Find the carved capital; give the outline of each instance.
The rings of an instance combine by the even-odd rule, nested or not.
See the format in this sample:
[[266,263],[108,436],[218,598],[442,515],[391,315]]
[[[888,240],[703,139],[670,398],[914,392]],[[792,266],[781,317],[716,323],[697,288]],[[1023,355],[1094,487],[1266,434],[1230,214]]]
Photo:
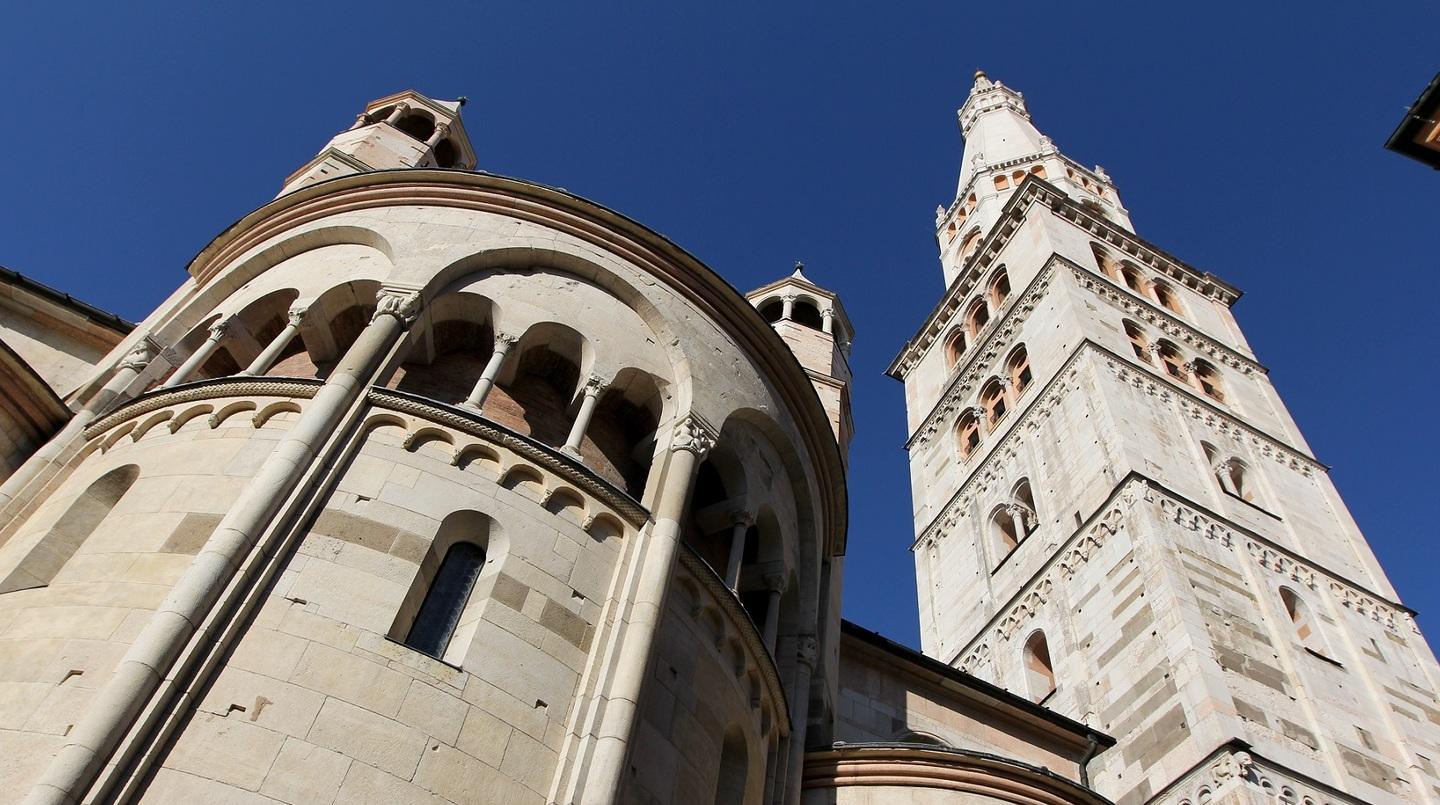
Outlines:
[[418,290],[399,288],[382,288],[377,296],[376,310],[371,320],[377,320],[382,316],[388,315],[397,318],[406,326],[410,325],[418,316],[422,307],[422,300]]
[[304,317],[308,311],[308,307],[303,305],[294,305],[287,310],[287,322],[289,326],[298,327],[302,324]]
[[507,351],[515,346],[520,339],[520,335],[504,332],[497,332],[495,335],[495,351]]
[[581,392],[586,396],[597,396],[603,392],[608,386],[608,382],[603,378],[598,375],[591,374],[586,378]]
[[754,515],[744,509],[737,508],[730,512],[731,522],[733,526],[742,526],[749,528],[755,524],[755,519]]
[[688,414],[677,424],[674,437],[672,441],[672,450],[690,452],[696,455],[697,459],[703,459],[714,446],[717,439],[717,434],[709,424],[695,414]]
[[817,635],[807,633],[799,635],[796,656],[797,661],[802,665],[812,670],[817,666],[819,655],[819,647]]
[[209,326],[210,340],[216,340],[222,338],[233,322],[235,318],[234,316],[221,318]]
[[124,358],[118,363],[117,368],[137,372],[142,372],[160,351],[157,344],[148,335],[141,338]]

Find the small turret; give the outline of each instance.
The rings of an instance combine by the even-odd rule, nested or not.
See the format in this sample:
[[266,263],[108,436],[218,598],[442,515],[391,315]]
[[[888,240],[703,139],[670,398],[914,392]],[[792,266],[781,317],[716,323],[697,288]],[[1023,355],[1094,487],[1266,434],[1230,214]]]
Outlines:
[[474,170],[476,159],[461,119],[460,110],[466,100],[437,101],[410,89],[370,102],[349,129],[335,136],[318,155],[288,178],[279,196],[318,182],[356,173],[412,167]]
[[849,395],[851,375],[848,363],[853,328],[836,294],[813,283],[803,274],[803,264],[797,263],[791,275],[749,292],[746,297],[772,325],[808,373],[829,417],[843,456],[848,456],[848,445],[853,431]]

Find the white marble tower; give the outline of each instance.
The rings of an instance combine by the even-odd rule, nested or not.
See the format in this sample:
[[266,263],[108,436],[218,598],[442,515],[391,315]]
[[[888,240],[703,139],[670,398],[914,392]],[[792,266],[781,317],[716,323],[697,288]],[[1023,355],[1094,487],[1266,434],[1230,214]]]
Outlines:
[[1138,236],[1109,176],[1070,160],[1033,126],[1022,94],[979,75],[958,116],[966,144],[956,200],[936,216],[946,293],[889,369],[906,387],[923,648],[925,652],[1106,732],[1120,741],[1091,766],[1095,788],[1119,802],[1440,802],[1440,710],[1435,659],[1315,455],[1304,440],[1230,311],[1240,292],[1220,279],[1180,261]]

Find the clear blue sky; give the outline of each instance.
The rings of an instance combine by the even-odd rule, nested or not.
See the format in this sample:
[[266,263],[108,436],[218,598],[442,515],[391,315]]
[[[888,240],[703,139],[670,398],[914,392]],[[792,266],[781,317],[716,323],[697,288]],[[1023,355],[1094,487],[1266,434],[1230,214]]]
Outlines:
[[1247,335],[1407,601],[1440,630],[1435,517],[1425,507],[1437,493],[1434,355],[1440,173],[1381,149],[1384,140],[1436,69],[1440,4],[1392,2],[1342,12],[1342,4],[1139,4],[729,4],[353,3],[8,4],[0,16],[0,71],[5,89],[0,151],[0,263],[132,318],[141,318],[182,280],[185,263],[215,234],[274,195],[284,177],[351,122],[366,100],[410,86],[437,97],[470,96],[464,115],[483,169],[567,188],[626,214],[673,238],[743,290],[777,278],[802,258],[812,279],[840,291],[858,327],[846,616],[913,645],[917,638],[901,387],[881,373],[943,291],[933,238],[933,208],[952,199],[962,149],[954,117],[977,67],[1025,93],[1036,122],[1071,157],[1109,170],[1143,238],[1247,291],[1236,309]]

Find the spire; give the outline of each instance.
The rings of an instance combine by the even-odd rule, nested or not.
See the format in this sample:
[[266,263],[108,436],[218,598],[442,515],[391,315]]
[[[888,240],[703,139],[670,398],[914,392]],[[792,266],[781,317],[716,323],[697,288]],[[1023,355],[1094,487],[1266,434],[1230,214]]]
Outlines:
[[947,285],[955,279],[998,217],[1012,193],[1030,176],[1045,180],[1115,224],[1133,231],[1129,218],[1108,175],[1098,168],[1089,169],[1061,154],[1052,141],[1034,125],[1023,94],[977,70],[971,90],[956,115],[965,141],[956,198],[950,207],[937,210],[937,235]]

